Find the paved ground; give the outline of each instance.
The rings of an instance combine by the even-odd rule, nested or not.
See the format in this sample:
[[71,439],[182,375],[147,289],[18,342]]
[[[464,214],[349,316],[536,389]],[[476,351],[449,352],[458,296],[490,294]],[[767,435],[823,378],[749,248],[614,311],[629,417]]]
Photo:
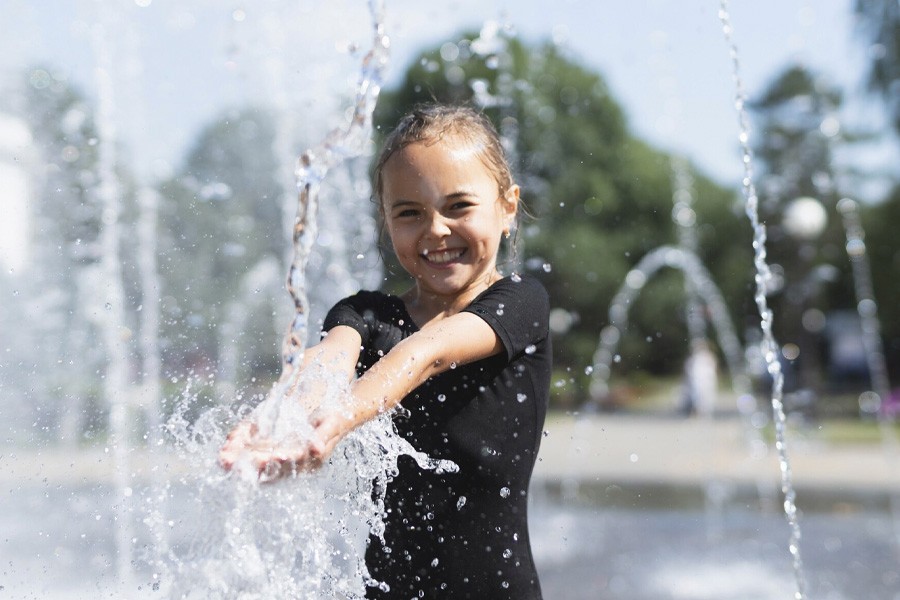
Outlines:
[[[712,419],[696,418],[625,416],[600,414],[579,418],[552,416],[548,421],[535,475],[537,481],[554,480],[627,484],[654,484],[686,486],[705,486],[712,480],[740,485],[780,488],[781,472],[775,448],[747,433],[749,429],[738,416]],[[839,495],[876,494],[889,495],[900,494],[900,459],[890,444],[828,445],[809,435],[799,437],[788,433],[786,448],[796,488]]]
[[[748,434],[748,429],[738,417],[704,418],[652,417],[602,414],[576,418],[553,414],[548,418],[535,475],[536,482],[565,483],[701,487],[713,482],[777,490],[781,482],[780,469],[774,448]],[[900,454],[879,444],[857,445],[828,445],[809,436],[788,435],[787,449],[797,489],[829,493],[833,496],[865,494],[900,495]],[[0,452],[0,483],[16,485],[46,483],[86,483],[111,479],[114,471],[114,457],[102,449],[71,452],[63,450],[26,451],[5,449]],[[163,469],[170,477],[184,468],[173,458],[143,451],[132,454],[131,469],[141,478]]]

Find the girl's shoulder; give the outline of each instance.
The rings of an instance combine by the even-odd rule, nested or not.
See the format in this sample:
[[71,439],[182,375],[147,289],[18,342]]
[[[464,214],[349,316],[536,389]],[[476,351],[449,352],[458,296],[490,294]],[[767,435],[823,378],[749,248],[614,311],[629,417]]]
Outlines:
[[526,302],[544,306],[549,310],[549,295],[546,289],[539,279],[529,274],[518,274],[514,273],[495,282],[483,292],[474,300],[472,304],[494,297],[505,297],[515,299],[517,304],[521,302]]
[[334,307],[344,306],[353,308],[361,312],[367,310],[379,313],[386,311],[395,311],[399,306],[403,306],[402,300],[395,295],[376,290],[361,290],[339,301]]
[[333,306],[325,320],[325,324],[329,327],[339,324],[352,324],[359,330],[362,326],[378,328],[381,324],[393,324],[401,327],[411,322],[402,299],[397,296],[379,291],[369,290],[362,290],[341,300]]

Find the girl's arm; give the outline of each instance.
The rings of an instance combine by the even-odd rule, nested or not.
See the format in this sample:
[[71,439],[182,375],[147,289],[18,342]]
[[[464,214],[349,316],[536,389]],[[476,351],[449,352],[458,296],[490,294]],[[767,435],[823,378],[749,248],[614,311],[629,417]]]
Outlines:
[[275,473],[275,478],[294,472],[318,467],[326,460],[340,440],[355,428],[396,406],[406,396],[429,378],[459,365],[470,363],[504,351],[504,347],[495,332],[483,319],[472,313],[462,312],[429,325],[400,342],[351,386],[352,396],[348,408],[313,418],[314,434],[307,446],[269,454],[269,461],[259,463],[260,473],[265,473],[268,480]]
[[[323,365],[328,372],[345,378],[348,382],[354,377],[356,365],[360,354],[361,337],[357,331],[348,326],[336,326],[318,344],[307,349],[300,369],[305,369],[314,364]],[[225,469],[230,470],[239,458],[249,453],[252,461],[262,473],[263,465],[272,459],[277,449],[271,440],[260,438],[257,423],[248,418],[236,426],[229,434],[219,454],[219,462]],[[289,399],[303,402],[307,411],[311,413],[319,407],[319,400],[314,392],[302,398],[292,398],[292,394],[288,394]]]

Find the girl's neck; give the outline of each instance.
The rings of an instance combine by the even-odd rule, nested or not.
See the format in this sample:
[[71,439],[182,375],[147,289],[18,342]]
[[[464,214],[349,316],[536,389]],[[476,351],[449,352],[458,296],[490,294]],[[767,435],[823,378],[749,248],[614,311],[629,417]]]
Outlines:
[[450,296],[424,291],[417,284],[401,296],[407,311],[419,328],[423,327],[430,322],[435,321],[457,314],[467,306],[481,293],[503,277],[496,269],[490,276],[486,277],[482,284],[465,289],[454,295]]

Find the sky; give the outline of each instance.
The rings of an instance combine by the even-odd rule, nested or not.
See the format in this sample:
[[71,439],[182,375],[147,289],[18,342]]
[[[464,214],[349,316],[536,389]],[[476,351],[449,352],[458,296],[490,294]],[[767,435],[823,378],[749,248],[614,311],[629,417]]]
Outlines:
[[[18,33],[0,38],[0,88],[27,66],[42,64],[54,77],[66,79],[97,101],[97,66],[107,59],[113,78],[111,117],[132,169],[148,182],[166,176],[176,169],[199,130],[228,108],[254,103],[277,104],[291,111],[314,139],[342,123],[336,109],[352,97],[361,55],[371,44],[371,22],[367,0],[256,0],[252,3],[225,0],[48,0],[38,3],[22,0],[0,0],[0,19]],[[391,58],[386,85],[395,84],[419,50],[457,38],[462,30],[478,30],[489,20],[505,24],[526,41],[555,40],[577,61],[605,77],[636,134],[665,149],[683,153],[705,173],[726,185],[737,184],[742,174],[732,66],[719,18],[720,0],[448,0],[440,2],[385,0],[385,32],[391,39]],[[762,90],[775,74],[793,61],[801,61],[843,85],[850,95],[843,119],[882,128],[883,122],[866,98],[861,81],[865,52],[855,33],[850,0],[740,0],[727,3],[745,89],[750,97]],[[24,228],[7,223],[0,229],[0,252],[9,253],[10,237]],[[16,150],[10,136],[0,130],[0,161]],[[7,192],[0,201],[8,207],[17,202]]]

